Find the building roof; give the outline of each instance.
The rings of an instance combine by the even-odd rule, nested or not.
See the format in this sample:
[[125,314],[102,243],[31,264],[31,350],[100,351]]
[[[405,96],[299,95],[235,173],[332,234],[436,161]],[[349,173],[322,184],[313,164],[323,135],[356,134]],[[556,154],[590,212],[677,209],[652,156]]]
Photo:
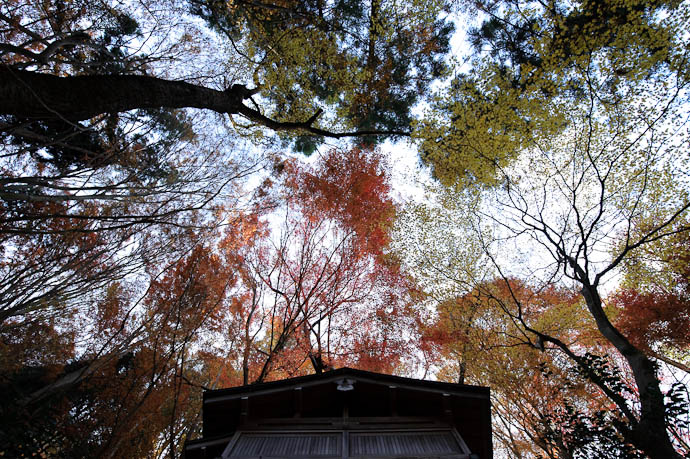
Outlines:
[[491,458],[491,440],[489,388],[484,387],[429,381],[382,374],[348,368],[339,368],[325,373],[245,386],[206,391],[203,400],[203,439],[188,442],[185,449],[187,459],[294,457],[344,458],[349,457],[396,457]]
[[427,390],[439,392],[462,394],[468,396],[476,395],[483,398],[488,397],[490,392],[488,387],[424,380],[372,372],[346,367],[336,369],[322,373],[256,384],[213,390],[208,390],[203,393],[204,404],[254,394],[285,390],[291,387],[298,386],[305,387],[324,383],[344,378],[351,378],[356,380],[388,385],[395,385],[399,387],[412,387],[416,390]]

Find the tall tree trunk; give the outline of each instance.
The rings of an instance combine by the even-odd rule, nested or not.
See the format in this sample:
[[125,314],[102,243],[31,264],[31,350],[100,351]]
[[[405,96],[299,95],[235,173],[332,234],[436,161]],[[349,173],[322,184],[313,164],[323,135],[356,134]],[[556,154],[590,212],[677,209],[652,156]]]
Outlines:
[[458,378],[457,383],[460,384],[465,384],[466,364],[465,359],[464,361],[464,356],[463,354],[463,358],[458,360],[459,367],[458,368]]
[[596,287],[584,282],[581,291],[590,312],[595,319],[598,329],[610,343],[612,343],[626,360],[633,374],[638,390],[640,402],[640,416],[638,420],[630,420],[633,424],[630,441],[653,459],[665,459],[680,458],[673,446],[669,438],[666,427],[667,423],[664,400],[664,396],[660,388],[655,365],[645,354],[630,343],[611,323],[603,310],[601,298]]
[[248,90],[242,85],[234,85],[224,92],[184,82],[165,80],[149,76],[137,75],[95,75],[63,77],[13,69],[0,65],[0,113],[31,119],[63,119],[71,121],[78,121],[88,119],[104,113],[115,113],[134,109],[157,108],[177,108],[188,107],[212,110],[221,113],[240,113],[243,97]]
[[250,346],[248,334],[245,334],[245,346],[243,352],[242,364],[243,372],[243,385],[249,385],[249,360]]
[[104,113],[116,113],[136,109],[159,108],[195,108],[212,110],[219,113],[239,114],[258,124],[276,131],[305,131],[315,135],[336,138],[376,135],[396,135],[409,136],[410,132],[386,131],[361,131],[334,133],[312,126],[323,110],[318,110],[309,119],[299,122],[279,122],[265,116],[259,110],[246,106],[242,101],[256,93],[257,89],[249,89],[242,85],[235,84],[223,91],[213,89],[180,81],[172,81],[144,75],[90,75],[59,77],[52,75],[14,69],[0,64],[0,114],[10,115],[29,120],[52,119],[74,122],[89,119]]

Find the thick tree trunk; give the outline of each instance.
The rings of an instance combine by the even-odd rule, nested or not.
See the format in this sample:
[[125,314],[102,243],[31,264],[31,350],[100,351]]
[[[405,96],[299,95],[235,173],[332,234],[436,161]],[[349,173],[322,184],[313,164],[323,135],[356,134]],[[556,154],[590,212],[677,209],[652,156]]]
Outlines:
[[645,354],[630,343],[611,323],[603,310],[601,298],[595,286],[585,284],[581,291],[585,299],[590,312],[595,319],[599,330],[609,342],[613,344],[626,360],[631,369],[638,389],[640,402],[640,416],[636,423],[633,423],[632,438],[630,438],[634,445],[643,451],[652,459],[667,459],[680,458],[673,447],[666,429],[666,418],[664,400],[664,396],[660,388],[655,365]]
[[220,91],[179,81],[170,81],[148,76],[134,75],[96,75],[63,77],[13,69],[0,65],[0,113],[31,119],[48,119],[61,118],[71,121],[78,121],[91,118],[103,113],[115,113],[134,109],[157,108],[179,108],[186,107],[208,109],[221,113],[240,113],[243,93],[247,91],[243,86],[236,85],[225,91]]
[[241,115],[255,123],[276,131],[298,131],[331,138],[357,137],[375,135],[410,136],[410,132],[368,130],[336,133],[312,126],[323,111],[318,109],[309,119],[302,121],[276,121],[264,115],[258,110],[247,106],[242,102],[258,91],[238,84],[221,91],[180,81],[166,80],[150,76],[136,75],[88,75],[63,77],[20,70],[0,65],[0,114],[13,115],[21,119],[36,120],[49,119],[73,122],[89,119],[101,114],[122,112],[136,109],[159,108],[191,108],[206,109],[221,113]]

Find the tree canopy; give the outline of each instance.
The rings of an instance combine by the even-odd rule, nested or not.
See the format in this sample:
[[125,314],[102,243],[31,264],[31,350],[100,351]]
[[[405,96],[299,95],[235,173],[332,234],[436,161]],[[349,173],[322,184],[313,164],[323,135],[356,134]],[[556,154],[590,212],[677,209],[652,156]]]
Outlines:
[[[0,453],[9,457],[178,457],[185,441],[200,435],[202,390],[325,372],[339,366],[492,387],[494,445],[498,453],[510,458],[679,457],[690,454],[688,249],[690,198],[688,142],[688,68],[690,3],[672,0],[539,1],[361,0],[152,0],[114,1],[8,0],[0,5]],[[420,182],[403,184],[392,153],[416,155]]]
[[[79,123],[94,118],[109,118],[109,130],[117,129],[119,114],[136,110],[146,117],[146,111],[186,108],[205,109],[243,119],[254,125],[276,131],[294,132],[298,137],[297,148],[311,153],[317,137],[356,137],[409,136],[412,106],[429,92],[430,83],[443,75],[452,25],[439,16],[444,7],[443,2],[429,1],[400,4],[386,1],[298,2],[229,2],[192,0],[156,3],[156,9],[137,9],[137,5],[90,8],[85,4],[55,2],[44,6],[27,4],[8,7],[2,18],[7,26],[4,36],[2,78],[4,130],[15,142],[28,143],[65,136],[75,148],[106,150],[112,137],[102,138],[94,125]],[[179,75],[157,62],[168,60],[193,65],[194,53],[179,48],[214,45],[212,40],[226,40],[231,61],[213,69],[187,69]],[[188,22],[199,16],[219,35],[201,38],[202,30],[177,30],[161,31],[149,22],[166,20],[165,9],[184,12]],[[180,81],[186,73],[199,75],[195,81]],[[200,76],[209,72],[233,72],[231,79],[220,73]],[[154,43],[152,52],[147,52],[146,40]]]

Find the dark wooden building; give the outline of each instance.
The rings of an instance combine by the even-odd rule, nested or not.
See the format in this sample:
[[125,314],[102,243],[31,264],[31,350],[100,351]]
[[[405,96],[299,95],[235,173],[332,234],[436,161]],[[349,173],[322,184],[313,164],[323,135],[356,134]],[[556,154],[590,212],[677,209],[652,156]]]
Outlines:
[[203,438],[188,442],[185,447],[185,459],[244,458],[445,458],[490,459],[492,454],[489,388],[412,379],[346,368],[342,368],[321,374],[265,383],[204,392],[203,405]]

